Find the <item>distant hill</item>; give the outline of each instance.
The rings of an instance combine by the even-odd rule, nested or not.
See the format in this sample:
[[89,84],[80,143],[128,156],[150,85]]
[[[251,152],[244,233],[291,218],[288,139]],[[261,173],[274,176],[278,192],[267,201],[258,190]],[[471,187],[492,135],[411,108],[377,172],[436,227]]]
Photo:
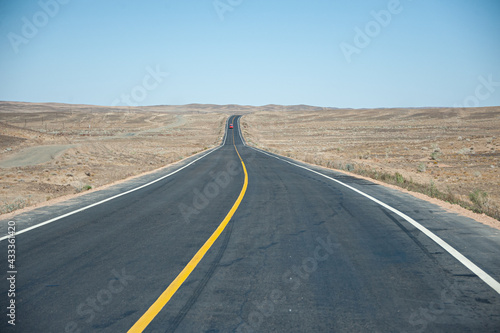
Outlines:
[[226,105],[206,104],[168,105],[140,106],[136,107],[118,106],[104,106],[75,104],[53,103],[38,103],[18,102],[0,101],[0,113],[23,112],[60,112],[64,111],[81,112],[128,112],[147,111],[176,113],[180,112],[201,113],[238,113],[242,114],[260,111],[313,111],[332,110],[337,108],[329,108],[304,105],[293,105],[285,106],[272,104],[261,106],[255,106],[231,104]]
[[106,112],[146,112],[151,111],[155,112],[176,113],[212,113],[245,114],[261,111],[270,112],[301,112],[336,111],[341,113],[356,110],[372,110],[378,112],[386,110],[415,111],[419,110],[425,114],[429,112],[439,112],[441,115],[452,110],[456,111],[461,110],[466,112],[481,110],[485,112],[498,109],[498,107],[466,108],[423,107],[395,108],[352,109],[348,108],[322,107],[303,105],[279,105],[271,104],[260,106],[255,106],[231,104],[224,105],[208,104],[198,104],[196,103],[184,105],[161,105],[130,107],[126,106],[104,106],[75,104],[53,103],[38,103],[18,102],[0,101],[0,113],[45,112],[89,112],[93,113]]

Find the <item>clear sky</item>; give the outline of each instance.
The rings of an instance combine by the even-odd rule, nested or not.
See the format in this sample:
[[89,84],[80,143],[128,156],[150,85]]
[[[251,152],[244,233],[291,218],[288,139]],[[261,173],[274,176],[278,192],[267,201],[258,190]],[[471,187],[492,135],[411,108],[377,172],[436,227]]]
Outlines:
[[500,106],[500,0],[317,0],[313,1],[283,0],[150,0],[146,1],[116,0],[62,0],[20,1],[0,0],[0,101],[55,102],[106,105],[144,105],[200,103],[257,105],[274,104],[305,104],[321,106],[361,108],[365,107]]

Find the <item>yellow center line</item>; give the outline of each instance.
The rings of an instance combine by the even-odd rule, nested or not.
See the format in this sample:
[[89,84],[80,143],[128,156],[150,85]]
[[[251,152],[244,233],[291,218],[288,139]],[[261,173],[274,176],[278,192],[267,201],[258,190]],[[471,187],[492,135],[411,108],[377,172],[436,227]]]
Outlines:
[[185,267],[167,288],[152,305],[129,330],[128,333],[142,332],[163,308],[192,272],[224,230],[227,225],[239,206],[245,194],[248,183],[248,174],[244,163],[235,145],[234,132],[233,130],[233,145],[236,151],[242,165],[245,177],[243,187],[237,199],[229,212],[218,227],[210,237],[198,251]]

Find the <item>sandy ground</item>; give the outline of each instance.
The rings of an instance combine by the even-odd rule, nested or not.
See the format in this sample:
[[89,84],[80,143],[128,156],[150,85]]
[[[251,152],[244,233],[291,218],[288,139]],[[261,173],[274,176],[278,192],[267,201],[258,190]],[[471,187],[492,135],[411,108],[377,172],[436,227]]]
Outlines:
[[70,148],[74,147],[74,145],[53,145],[45,146],[41,145],[39,146],[29,147],[21,150],[8,157],[3,160],[0,160],[0,168],[22,167],[40,164],[48,162],[58,157],[65,151]]
[[259,147],[307,162],[336,169],[345,170],[379,179],[385,173],[390,175],[401,174],[401,182],[419,184],[421,188],[436,189],[445,194],[473,207],[478,205],[471,201],[471,194],[477,193],[482,209],[497,217],[500,198],[500,107],[487,108],[449,109],[366,109],[362,110],[342,109],[317,111],[261,112],[245,115],[242,122],[247,141]]
[[0,213],[5,214],[15,210],[49,201],[55,198],[81,192],[159,168],[203,150],[218,145],[222,137],[226,115],[221,113],[161,112],[161,108],[153,106],[154,112],[145,108],[120,110],[101,108],[89,110],[87,106],[72,106],[65,110],[63,105],[50,106],[41,104],[13,103],[0,103]]

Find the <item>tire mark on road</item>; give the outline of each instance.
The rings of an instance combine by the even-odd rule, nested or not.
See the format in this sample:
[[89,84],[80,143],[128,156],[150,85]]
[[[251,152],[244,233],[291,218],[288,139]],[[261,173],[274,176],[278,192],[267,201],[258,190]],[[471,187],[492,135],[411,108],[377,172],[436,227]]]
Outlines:
[[228,245],[232,232],[234,222],[232,219],[229,223],[227,231],[223,240],[223,242],[213,262],[211,263],[210,267],[196,288],[191,296],[186,303],[173,320],[172,323],[166,331],[167,332],[174,332],[178,327],[199,297],[201,293],[219,266],[220,261]]

